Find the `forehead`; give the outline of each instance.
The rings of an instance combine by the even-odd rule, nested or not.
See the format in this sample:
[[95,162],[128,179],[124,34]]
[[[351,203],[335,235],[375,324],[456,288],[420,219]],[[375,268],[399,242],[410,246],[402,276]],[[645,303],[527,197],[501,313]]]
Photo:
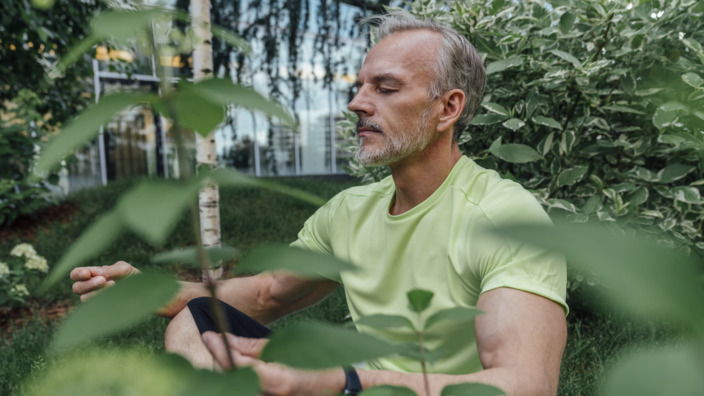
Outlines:
[[394,76],[400,80],[421,78],[426,79],[430,77],[434,71],[435,59],[442,42],[442,36],[438,33],[426,30],[413,30],[393,33],[383,38],[369,52],[360,71],[359,76],[360,82],[366,78],[375,78],[381,75]]

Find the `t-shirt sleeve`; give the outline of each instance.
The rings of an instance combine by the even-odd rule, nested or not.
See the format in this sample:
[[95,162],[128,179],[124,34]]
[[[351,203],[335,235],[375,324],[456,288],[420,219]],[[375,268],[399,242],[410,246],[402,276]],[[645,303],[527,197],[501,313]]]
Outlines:
[[[340,195],[338,194],[315,212],[312,216],[307,219],[297,236],[297,240],[291,243],[290,246],[326,254],[334,254],[331,243],[331,237],[330,233],[332,229],[331,221],[333,216],[334,210],[339,204]],[[335,281],[340,282],[339,276],[335,279]]]
[[567,314],[569,310],[566,301],[566,266],[564,256],[527,244],[501,237],[489,231],[498,226],[505,226],[513,224],[551,224],[550,219],[535,198],[518,184],[508,181],[504,181],[491,191],[480,204],[481,215],[472,227],[467,243],[472,245],[469,249],[471,265],[479,282],[480,294],[503,286],[532,293],[552,300],[561,305]]

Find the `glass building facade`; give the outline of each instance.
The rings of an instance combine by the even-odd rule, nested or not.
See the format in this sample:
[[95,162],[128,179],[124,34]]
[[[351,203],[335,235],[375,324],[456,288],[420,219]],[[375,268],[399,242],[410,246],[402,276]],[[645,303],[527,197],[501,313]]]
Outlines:
[[[299,122],[296,130],[284,127],[262,114],[237,107],[229,107],[224,122],[215,132],[219,163],[253,176],[317,175],[342,173],[349,155],[339,149],[339,138],[335,131],[335,123],[341,118],[350,98],[350,91],[363,58],[367,40],[363,37],[352,37],[354,29],[338,29],[340,33],[337,37],[325,37],[338,43],[328,54],[330,63],[335,65],[334,70],[328,70],[327,84],[324,61],[315,48],[320,42],[315,21],[311,21],[308,31],[303,31],[298,50],[298,62],[294,65],[278,66],[276,84],[272,83],[270,68],[263,67],[263,57],[256,54],[265,52],[264,41],[256,39],[248,40],[252,55],[243,59],[244,65],[238,65],[235,56],[231,60],[231,71],[240,68],[243,84],[251,87],[265,96],[275,87],[278,101],[290,111]],[[68,189],[72,190],[123,178],[144,175],[170,177],[178,177],[177,155],[170,129],[170,122],[144,104],[123,111],[104,126],[98,139],[94,144],[76,151],[76,160],[68,164]],[[158,92],[159,83],[152,59],[122,51],[109,51],[100,47],[94,60],[94,81],[97,100],[106,93],[117,90],[132,90]],[[359,8],[339,3],[339,17],[348,25],[355,25],[354,16],[360,13]],[[300,84],[299,94],[294,100],[287,77],[291,70],[295,72]],[[278,45],[278,59],[286,59],[289,55],[287,45]],[[162,64],[178,66],[184,63],[178,58],[161,59]],[[115,69],[116,62],[129,65],[131,73],[121,73]],[[243,20],[248,18],[247,3],[241,2]],[[194,153],[195,143],[191,135],[187,152]],[[159,27],[160,34],[169,35],[168,28]]]

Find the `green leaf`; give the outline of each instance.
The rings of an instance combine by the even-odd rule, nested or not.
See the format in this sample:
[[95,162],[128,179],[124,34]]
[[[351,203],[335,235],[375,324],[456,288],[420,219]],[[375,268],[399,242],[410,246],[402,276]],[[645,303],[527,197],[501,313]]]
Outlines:
[[507,59],[496,61],[491,63],[486,66],[486,74],[489,75],[500,72],[513,67],[522,66],[524,58],[521,56],[517,56],[515,57],[511,57]]
[[529,118],[534,112],[538,105],[538,104],[540,97],[536,90],[531,90],[528,94],[526,100],[526,118]]
[[154,105],[157,110],[166,117],[183,126],[194,131],[202,136],[207,136],[224,120],[225,114],[225,106],[211,98],[203,97],[191,84],[185,83],[180,85],[178,91],[169,96],[154,101]]
[[551,50],[549,52],[574,65],[577,69],[581,69],[582,65],[580,61],[572,55],[563,51],[557,50]]
[[92,34],[70,48],[66,54],[62,56],[53,68],[49,71],[48,76],[51,79],[59,78],[64,71],[70,66],[80,59],[102,39],[98,35]]
[[490,150],[491,154],[505,161],[513,163],[525,163],[540,160],[543,158],[532,148],[522,144],[504,144],[502,145]]
[[[195,268],[200,266],[200,260],[196,246],[181,249],[177,249],[155,255],[151,260],[155,263],[177,263],[189,265]],[[208,262],[212,264],[229,261],[234,259],[237,256],[238,252],[234,247],[224,246],[213,246],[205,248],[205,252],[208,258]]]
[[647,239],[637,239],[616,234],[603,227],[583,225],[547,226],[515,225],[499,229],[499,234],[565,254],[570,263],[596,273],[605,284],[610,286],[599,289],[612,303],[628,312],[640,314],[653,319],[659,319],[688,324],[696,328],[704,326],[704,293],[699,282],[698,263],[678,251],[663,248]]
[[636,96],[650,96],[662,91],[662,88],[651,88],[649,89],[639,90],[635,92]]
[[363,390],[359,395],[362,396],[417,396],[417,394],[409,388],[405,387],[386,385],[377,386]]
[[694,40],[692,40],[688,38],[685,38],[681,40],[685,45],[696,53],[700,55],[704,53],[703,49],[700,43]]
[[233,169],[221,168],[203,175],[214,181],[221,186],[255,186],[284,194],[316,206],[321,206],[326,203],[326,200],[308,192],[271,182],[258,178],[247,176]]
[[25,383],[22,394],[26,396],[67,395],[141,395],[160,396],[179,395],[178,391],[188,384],[191,373],[196,372],[189,363],[187,368],[175,368],[161,356],[155,357],[154,352],[125,346],[109,348],[102,345],[87,348],[52,359],[56,364],[49,364],[42,369],[42,374]]
[[261,394],[260,389],[259,378],[256,372],[250,367],[240,367],[236,370],[223,373],[206,370],[196,370],[191,369],[187,374],[185,384],[178,388],[172,388],[171,391],[181,396],[190,396],[194,395],[205,396],[220,396],[224,395],[243,396],[256,396]]
[[691,73],[682,74],[682,80],[689,85],[695,88],[698,88],[704,85],[704,79],[701,78],[698,74],[689,72]]
[[131,105],[137,104],[141,97],[135,94],[127,93],[118,93],[103,97],[97,104],[85,110],[79,115],[65,128],[61,130],[59,134],[50,140],[45,147],[41,149],[39,158],[35,166],[35,172],[40,175],[44,175],[67,155],[72,154],[74,150],[97,136],[101,125],[107,122],[117,112]]
[[415,289],[408,292],[407,296],[409,304],[409,309],[413,312],[419,313],[424,311],[429,305],[434,295],[431,291],[419,289]]
[[686,186],[678,186],[671,189],[674,193],[675,200],[691,204],[701,204],[701,196],[698,188],[694,187]]
[[150,28],[152,18],[159,15],[168,14],[168,10],[157,8],[152,9],[139,9],[138,11],[122,10],[111,10],[103,12],[95,16],[91,24],[94,32],[101,40],[108,38],[122,42],[134,37],[143,30]]
[[480,105],[490,111],[499,115],[505,116],[509,116],[509,114],[508,110],[504,107],[496,103],[490,102],[485,102]]
[[588,171],[589,167],[585,165],[581,165],[570,168],[563,171],[558,175],[557,182],[557,186],[570,186],[583,178]]
[[54,346],[56,350],[63,350],[79,343],[84,344],[100,336],[111,334],[135,324],[168,303],[180,289],[179,283],[169,277],[153,273],[140,273],[121,280],[111,287],[107,288],[85,303],[80,305],[62,324],[57,333]]
[[501,124],[505,127],[515,132],[517,130],[524,126],[526,124],[521,120],[516,118],[512,118]]
[[484,313],[476,308],[460,307],[451,308],[442,310],[435,313],[426,320],[424,324],[424,329],[426,330],[434,326],[435,324],[445,322],[467,322],[474,319],[477,316]]
[[269,246],[254,251],[238,264],[236,269],[236,273],[269,271],[276,270],[285,270],[293,272],[300,276],[315,278],[322,277],[335,280],[339,279],[339,273],[343,271],[353,271],[355,268],[353,264],[339,259],[334,256],[297,248],[285,246]]
[[661,109],[663,108],[658,108],[654,114],[652,118],[653,125],[660,130],[670,126],[677,120],[677,111],[668,111]]
[[219,38],[236,48],[245,54],[251,54],[251,49],[247,42],[235,34],[217,25],[212,25],[210,26],[213,36],[214,36]]
[[690,173],[696,169],[696,167],[690,165],[682,164],[672,164],[667,166],[658,173],[658,181],[662,183],[670,183],[683,178]]
[[380,329],[387,328],[394,328],[403,327],[415,330],[415,327],[409,319],[403,316],[397,315],[392,315],[376,314],[374,315],[364,316],[355,322],[356,325],[368,326]]
[[605,106],[602,106],[602,109],[611,110],[609,111],[627,113],[640,115],[645,114],[641,111],[639,111],[628,107],[616,105],[609,105]]
[[117,212],[113,211],[101,217],[96,221],[85,231],[81,235],[70,247],[46,279],[41,288],[42,293],[58,280],[67,274],[74,268],[84,263],[88,260],[96,256],[116,239],[121,231],[122,224],[120,216]]
[[123,195],[117,203],[117,211],[123,220],[124,224],[153,244],[160,245],[164,242],[172,229],[191,200],[195,198],[198,191],[198,183],[194,182],[185,185],[161,181],[145,181]]
[[573,13],[566,12],[561,15],[559,22],[559,27],[562,34],[566,34],[569,33],[573,26],[576,19],[576,17]]
[[621,359],[609,370],[603,392],[603,396],[644,395],[665,394],[669,396],[681,396],[700,395],[704,394],[704,365],[701,358],[701,344],[661,348],[652,348],[633,352]]
[[270,116],[277,118],[289,126],[295,125],[295,121],[289,113],[281,106],[267,99],[263,96],[250,88],[235,84],[230,79],[223,79],[213,78],[201,81],[193,86],[193,92],[199,97],[206,100],[211,100],[222,105],[233,104],[252,110],[260,111]]
[[506,394],[499,388],[490,385],[478,383],[462,383],[460,384],[454,384],[444,387],[441,393],[441,396],[502,396]]
[[633,206],[637,206],[642,204],[646,202],[649,196],[649,190],[642,185],[635,190],[627,196],[626,200]]
[[508,117],[507,115],[493,114],[482,114],[474,117],[470,124],[475,125],[492,125],[498,123],[507,119]]
[[536,116],[532,118],[532,121],[540,125],[548,126],[548,127],[560,130],[562,127],[559,122],[558,123],[555,119],[548,117],[540,116]]
[[345,366],[360,362],[378,358],[396,353],[398,348],[386,342],[367,334],[361,334],[356,331],[313,322],[300,322],[286,327],[273,334],[261,353],[261,358],[265,361],[274,361],[294,367],[308,369],[322,369],[332,367]]

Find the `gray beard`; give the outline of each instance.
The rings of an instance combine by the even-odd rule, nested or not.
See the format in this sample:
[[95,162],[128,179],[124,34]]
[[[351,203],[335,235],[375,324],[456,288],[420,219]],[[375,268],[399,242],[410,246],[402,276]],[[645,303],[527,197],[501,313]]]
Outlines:
[[400,161],[427,148],[433,139],[433,134],[427,133],[428,121],[431,109],[430,105],[423,113],[416,128],[412,132],[405,131],[397,134],[389,135],[376,124],[370,121],[364,121],[360,120],[360,124],[377,128],[384,138],[384,145],[379,149],[364,148],[360,139],[360,146],[355,158],[362,166],[374,166],[391,165]]

